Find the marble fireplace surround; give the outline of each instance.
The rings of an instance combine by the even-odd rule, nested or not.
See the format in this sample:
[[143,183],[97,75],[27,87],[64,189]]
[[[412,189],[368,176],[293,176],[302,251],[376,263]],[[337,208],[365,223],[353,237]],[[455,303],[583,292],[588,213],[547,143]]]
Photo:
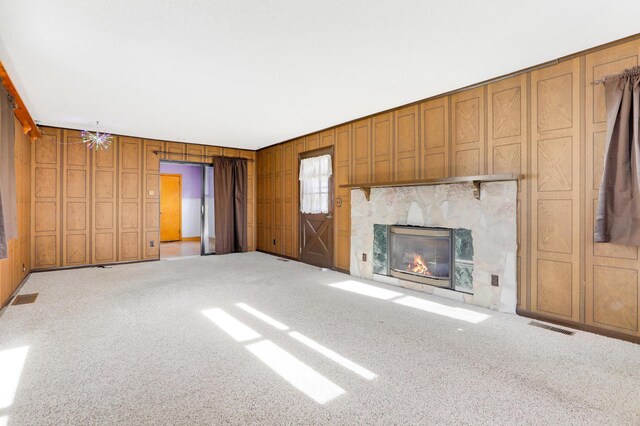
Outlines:
[[[516,308],[517,232],[516,212],[517,182],[513,181],[487,182],[481,185],[479,199],[474,196],[475,186],[471,183],[461,183],[424,186],[372,187],[370,191],[370,202],[366,198],[365,193],[359,189],[351,189],[351,275],[363,278],[376,280],[441,296],[499,311],[514,313]],[[373,256],[374,224],[423,226],[427,227],[464,228],[471,230],[473,241],[473,295],[379,275],[373,273]],[[491,286],[491,274],[499,277],[499,286]],[[364,253],[368,261],[362,261]]]

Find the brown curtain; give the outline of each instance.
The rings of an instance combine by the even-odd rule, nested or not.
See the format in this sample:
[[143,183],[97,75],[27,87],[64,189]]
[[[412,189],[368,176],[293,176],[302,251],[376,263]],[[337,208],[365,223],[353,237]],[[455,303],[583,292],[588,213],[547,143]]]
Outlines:
[[600,186],[594,233],[594,242],[607,242],[625,245],[640,245],[640,143],[638,130],[640,115],[640,67],[636,67],[616,76],[607,77],[604,82],[607,113],[607,143],[605,154],[602,180]]
[[13,101],[4,87],[0,85],[0,259],[5,259],[8,255],[7,250],[7,242],[17,237],[17,211],[15,167],[15,159],[14,146],[15,142],[13,105]]
[[217,157],[213,162],[214,173],[215,221],[215,248],[216,254],[222,254],[247,251],[247,160]]

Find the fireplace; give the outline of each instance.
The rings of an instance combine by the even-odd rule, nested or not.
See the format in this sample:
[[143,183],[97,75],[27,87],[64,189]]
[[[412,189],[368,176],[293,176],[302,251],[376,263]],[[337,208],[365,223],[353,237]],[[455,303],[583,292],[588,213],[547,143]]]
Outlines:
[[410,226],[389,226],[388,261],[389,275],[397,278],[440,287],[453,288],[453,260],[454,256],[452,242],[453,233],[451,229],[414,227]]

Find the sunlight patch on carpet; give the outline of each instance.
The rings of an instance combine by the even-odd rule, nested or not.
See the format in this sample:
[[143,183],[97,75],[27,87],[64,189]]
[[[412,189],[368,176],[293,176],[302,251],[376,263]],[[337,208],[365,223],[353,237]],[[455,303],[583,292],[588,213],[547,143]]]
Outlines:
[[276,329],[284,331],[289,329],[289,327],[267,315],[259,311],[244,303],[238,303],[235,305],[242,309],[246,312],[268,324],[276,328]]
[[227,313],[223,310],[218,308],[211,309],[202,311],[202,313],[221,329],[237,341],[239,342],[253,340],[262,336],[257,332],[244,324]]
[[400,296],[404,294],[397,292],[380,288],[372,285],[366,284],[351,280],[349,280],[328,285],[331,287],[336,288],[354,293],[363,295],[383,300],[388,300]]
[[259,342],[245,346],[249,351],[275,372],[297,389],[304,393],[319,404],[323,404],[345,393],[346,391],[280,347],[269,340]]
[[303,344],[319,353],[342,366],[370,381],[378,376],[365,368],[324,346],[305,336],[300,333],[294,331],[289,333],[290,336]]
[[395,303],[432,313],[472,323],[479,323],[491,317],[485,314],[462,308],[453,307],[411,296],[407,296],[393,301]]
[[28,346],[19,347],[0,351],[0,409],[4,409],[12,405],[19,383],[21,374],[29,348]]

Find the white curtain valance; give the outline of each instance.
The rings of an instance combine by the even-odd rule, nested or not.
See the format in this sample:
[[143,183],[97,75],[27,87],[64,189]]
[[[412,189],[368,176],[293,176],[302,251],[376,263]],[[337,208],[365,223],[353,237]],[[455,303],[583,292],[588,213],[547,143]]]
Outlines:
[[299,180],[302,181],[305,179],[314,178],[329,178],[332,174],[331,155],[323,155],[316,157],[302,159],[300,163],[300,167]]
[[301,160],[299,177],[300,183],[300,208],[302,213],[314,214],[329,213],[329,179],[332,174],[331,155],[323,155],[316,157],[308,158]]

